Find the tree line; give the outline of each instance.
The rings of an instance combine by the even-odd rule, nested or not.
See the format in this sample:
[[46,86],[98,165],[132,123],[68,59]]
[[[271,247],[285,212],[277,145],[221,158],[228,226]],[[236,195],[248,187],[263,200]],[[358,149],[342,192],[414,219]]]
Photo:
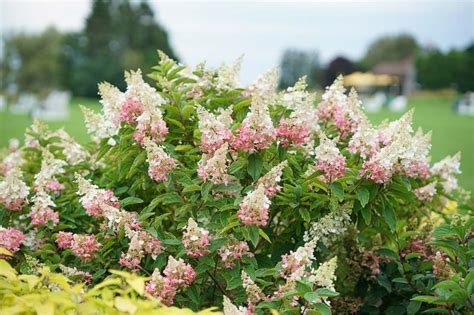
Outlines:
[[[93,0],[91,12],[87,18],[83,29],[78,32],[62,33],[52,27],[39,34],[10,34],[3,39],[3,56],[0,62],[0,90],[15,93],[19,91],[44,94],[53,89],[63,89],[71,91],[75,96],[97,97],[97,82],[106,81],[125,89],[122,69],[149,69],[157,62],[156,49],[160,49],[175,60],[179,59],[170,44],[167,32],[157,20],[152,9],[146,1],[139,2],[127,0]],[[343,56],[338,56],[327,64],[322,64],[317,52],[289,49],[284,52],[280,61],[280,88],[291,86],[303,75],[307,75],[309,88],[316,89],[329,85],[339,74],[347,74],[357,71],[370,71],[377,63],[403,60],[409,57],[414,62],[417,72],[417,81],[422,89],[433,89],[454,88],[461,92],[474,90],[474,43],[463,49],[454,49],[444,52],[436,48],[422,48],[410,34],[400,34],[392,36],[383,36],[370,44],[363,58],[359,60],[351,60]]]
[[157,61],[156,49],[160,49],[174,59],[179,59],[170,45],[167,32],[157,21],[151,8],[146,1],[139,2],[126,0],[93,0],[92,9],[85,22],[84,28],[80,32],[62,33],[52,27],[39,34],[11,34],[4,39],[4,53],[0,64],[1,78],[0,82],[2,91],[10,89],[35,93],[44,93],[50,90],[59,88],[68,90],[78,96],[93,97],[97,96],[97,82],[107,81],[121,88],[125,88],[123,80],[123,69],[133,69],[137,68],[150,69]]

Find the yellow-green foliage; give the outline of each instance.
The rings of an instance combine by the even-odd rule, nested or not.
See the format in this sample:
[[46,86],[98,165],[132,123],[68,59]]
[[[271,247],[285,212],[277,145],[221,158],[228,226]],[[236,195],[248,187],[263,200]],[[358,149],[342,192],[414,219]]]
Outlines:
[[[144,290],[144,286],[146,278],[122,271],[110,271],[113,275],[90,289],[86,288],[83,284],[75,284],[62,274],[51,272],[46,266],[38,271],[38,275],[18,274],[7,261],[0,259],[0,314],[37,314],[41,315],[64,314],[132,314],[180,315],[195,314],[192,310],[164,306],[156,299],[147,294]],[[202,315],[211,314],[217,314],[212,308],[197,313]]]

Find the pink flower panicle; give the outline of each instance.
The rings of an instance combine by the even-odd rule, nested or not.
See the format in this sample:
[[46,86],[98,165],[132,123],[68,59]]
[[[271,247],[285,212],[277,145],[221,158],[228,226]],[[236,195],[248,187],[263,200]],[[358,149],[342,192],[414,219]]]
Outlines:
[[126,231],[126,236],[130,239],[129,243],[129,247],[127,253],[122,253],[118,263],[125,267],[134,270],[136,270],[142,258],[147,254],[151,254],[154,260],[161,252],[162,254],[163,248],[159,240],[148,232],[143,230],[136,230],[128,228]]
[[297,124],[295,121],[290,118],[286,119],[287,118],[281,118],[279,127],[275,129],[277,139],[278,139],[280,144],[284,147],[287,147],[291,145],[301,145],[309,142],[311,135],[311,131],[309,127],[305,125],[301,124]]
[[237,130],[237,135],[231,145],[233,148],[247,152],[255,152],[259,150],[266,149],[272,144],[276,136],[272,121],[269,113],[267,101],[257,94],[253,96],[250,111],[247,115],[242,124]]
[[131,125],[136,125],[137,121],[136,121],[138,117],[142,114],[144,109],[140,99],[136,98],[127,98],[123,104],[120,109],[120,120],[125,122]]
[[212,154],[226,142],[230,141],[232,138],[231,126],[233,122],[231,115],[232,113],[232,105],[225,109],[219,109],[219,115],[214,115],[198,104],[197,110],[199,121],[199,128],[201,132],[201,143],[200,147],[202,152],[209,154]]
[[164,304],[169,305],[173,304],[173,300],[177,291],[187,288],[194,280],[196,276],[196,274],[191,265],[187,264],[181,259],[177,260],[170,256],[169,255],[168,263],[162,275],[158,269],[155,269],[153,273],[150,281],[146,283],[145,290],[150,294],[160,299]]
[[264,185],[260,184],[255,190],[247,194],[244,198],[240,205],[240,209],[238,212],[238,216],[243,224],[248,225],[254,224],[258,226],[264,226],[267,224],[269,216],[269,208],[271,203],[269,199],[265,194],[265,189]]
[[325,134],[321,134],[320,141],[320,145],[315,149],[316,161],[316,167],[325,174],[325,181],[331,182],[344,175],[346,169],[345,166],[345,158],[340,152],[336,145],[338,138],[332,139],[327,138]]
[[191,218],[189,218],[188,223],[185,227],[185,230],[183,234],[182,242],[186,250],[186,254],[191,257],[198,258],[210,252],[208,248],[210,244],[209,231],[203,228],[200,228],[195,221]]
[[436,181],[421,187],[415,190],[414,192],[418,200],[424,202],[431,202],[436,193],[437,192],[436,187],[437,182]]
[[56,242],[60,248],[69,249],[78,257],[85,262],[91,261],[94,257],[101,245],[97,241],[95,235],[79,234],[75,234],[68,232],[64,232],[60,231],[57,236]]
[[225,143],[214,152],[212,156],[208,156],[207,154],[203,154],[201,159],[198,163],[198,168],[197,172],[200,179],[204,181],[209,181],[216,185],[223,183],[227,185],[229,181],[230,177],[227,173],[228,165],[229,161],[227,156],[228,154],[228,145],[229,144]]
[[78,174],[76,174],[76,181],[78,184],[78,190],[77,194],[81,196],[80,201],[85,209],[87,214],[94,217],[99,218],[104,217],[104,213],[108,207],[110,207],[118,209],[119,205],[118,198],[114,196],[113,192],[111,190],[99,189],[99,187],[91,183],[91,181],[85,179]]
[[244,256],[253,257],[253,253],[249,252],[249,248],[248,244],[244,241],[240,241],[232,237],[231,236],[231,240],[225,245],[218,249],[218,253],[221,258],[224,265],[226,269],[232,269],[235,265],[235,261],[240,260]]
[[147,160],[149,164],[148,173],[151,178],[156,181],[166,181],[168,177],[168,173],[174,168],[176,167],[176,161],[172,158],[165,152],[163,147],[159,146],[152,142],[149,138],[145,138],[143,142],[147,153]]
[[36,211],[37,210],[32,210],[31,215],[31,223],[34,225],[46,225],[50,220],[56,226],[59,222],[59,215],[57,212],[50,208],[44,208]]
[[279,183],[281,180],[282,173],[283,169],[288,165],[287,161],[283,161],[274,167],[266,174],[257,180],[257,185],[261,184],[264,185],[265,189],[265,193],[268,198],[272,198],[275,194],[281,190],[281,185],[280,187]]
[[[23,243],[25,239],[25,235],[20,231],[12,227],[6,228],[0,226],[0,247],[4,248],[13,254],[20,250],[20,247]],[[7,259],[10,257],[5,255],[0,254],[0,259]]]

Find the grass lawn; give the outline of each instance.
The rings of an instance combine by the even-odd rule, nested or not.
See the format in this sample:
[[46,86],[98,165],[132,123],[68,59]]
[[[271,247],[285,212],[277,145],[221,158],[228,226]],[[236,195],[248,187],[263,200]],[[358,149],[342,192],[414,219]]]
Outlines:
[[[424,132],[433,130],[432,145],[432,162],[438,161],[447,155],[455,154],[458,150],[462,152],[462,173],[459,177],[460,185],[474,192],[474,117],[459,116],[450,110],[454,98],[449,96],[422,95],[412,97],[409,102],[409,108],[415,107],[414,122],[414,128],[422,127]],[[83,122],[79,104],[98,110],[100,106],[97,100],[81,99],[77,98],[72,100],[70,116],[66,121],[48,123],[52,129],[63,127],[81,142],[86,142],[88,138]],[[5,146],[10,138],[14,137],[22,139],[25,128],[32,124],[31,117],[20,115],[15,115],[1,110],[0,115],[0,147]],[[387,108],[380,112],[368,114],[373,123],[378,123],[387,118],[391,120],[399,118],[403,113],[392,113]]]

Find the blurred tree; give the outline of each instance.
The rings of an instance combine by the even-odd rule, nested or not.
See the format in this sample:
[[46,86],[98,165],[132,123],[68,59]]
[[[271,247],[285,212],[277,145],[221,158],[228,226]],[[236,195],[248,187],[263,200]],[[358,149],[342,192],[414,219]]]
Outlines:
[[418,75],[418,81],[422,88],[427,89],[431,89],[454,88],[461,92],[474,91],[474,59],[474,43],[463,50],[451,50],[445,54],[437,49],[430,49],[420,52],[416,60],[416,64]]
[[66,55],[65,63],[67,71],[70,75],[64,80],[75,95],[88,96],[97,96],[97,82],[107,81],[121,88],[125,87],[123,80],[123,69],[135,69],[140,68],[147,72],[156,62],[156,49],[160,49],[176,60],[178,58],[170,46],[167,33],[160,24],[156,22],[153,12],[148,3],[144,1],[138,3],[127,0],[93,0],[91,13],[87,18],[83,32],[76,34],[69,34],[66,39],[65,51]]
[[324,86],[327,86],[333,83],[337,76],[341,74],[345,75],[354,72],[356,68],[355,67],[352,61],[342,56],[338,56],[330,62],[325,70],[324,81]]
[[280,75],[279,88],[284,89],[295,84],[299,78],[306,75],[307,79],[308,87],[313,89],[319,86],[321,75],[322,73],[318,54],[315,52],[307,52],[293,49],[289,49],[284,52],[280,65]]
[[399,61],[409,57],[413,57],[416,53],[418,46],[417,42],[414,37],[408,34],[399,34],[401,35],[389,36],[383,36],[374,41],[369,47],[364,58],[364,64],[370,68],[381,62],[394,61]]
[[1,76],[1,89],[15,89],[22,92],[41,93],[47,93],[49,90],[63,87],[62,76],[63,78],[63,69],[61,63],[57,61],[62,59],[64,36],[54,28],[50,27],[40,34],[31,35],[23,34],[15,34],[7,36],[4,40],[4,53],[0,62]]

